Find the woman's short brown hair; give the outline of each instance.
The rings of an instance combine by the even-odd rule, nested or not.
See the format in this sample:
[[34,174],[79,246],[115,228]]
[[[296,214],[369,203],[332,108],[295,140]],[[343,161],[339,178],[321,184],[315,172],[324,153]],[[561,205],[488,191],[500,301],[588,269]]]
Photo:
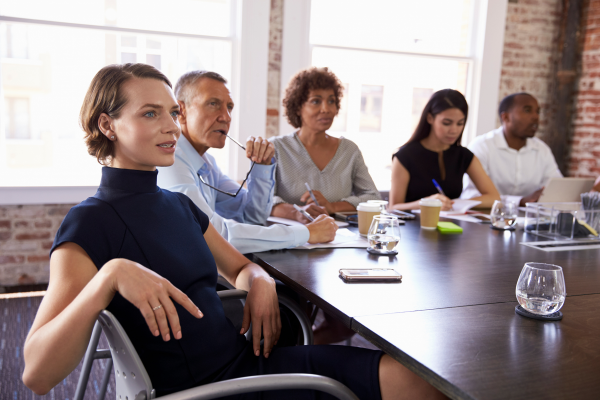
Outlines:
[[94,76],[86,94],[80,112],[80,124],[85,132],[85,141],[90,155],[95,156],[100,164],[107,164],[114,155],[114,143],[107,138],[101,131],[98,125],[100,114],[105,113],[112,118],[118,118],[127,101],[121,89],[124,83],[133,77],[157,79],[162,81],[172,88],[170,81],[162,72],[150,65],[138,63],[136,64],[129,63],[120,65],[110,65],[103,68]]
[[343,85],[334,73],[329,71],[327,67],[323,68],[312,67],[299,72],[295,75],[287,86],[283,103],[285,110],[285,114],[289,123],[296,128],[301,128],[302,122],[299,113],[302,106],[307,101],[310,90],[325,89],[332,89],[336,99],[336,106],[339,111],[340,107],[340,101],[343,96]]

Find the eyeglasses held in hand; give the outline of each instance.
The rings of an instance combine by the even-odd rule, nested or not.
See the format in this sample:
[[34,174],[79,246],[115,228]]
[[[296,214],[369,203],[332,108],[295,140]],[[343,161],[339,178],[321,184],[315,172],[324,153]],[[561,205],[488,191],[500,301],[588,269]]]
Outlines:
[[[250,169],[247,174],[245,178],[238,189],[236,193],[231,193],[224,191],[209,184],[204,181],[200,174],[197,174],[201,182],[205,185],[219,192],[232,197],[236,197],[239,193],[246,182],[256,162],[252,162]],[[246,148],[240,143],[236,140],[227,135],[225,136],[230,139],[236,144],[244,150],[246,150]]]

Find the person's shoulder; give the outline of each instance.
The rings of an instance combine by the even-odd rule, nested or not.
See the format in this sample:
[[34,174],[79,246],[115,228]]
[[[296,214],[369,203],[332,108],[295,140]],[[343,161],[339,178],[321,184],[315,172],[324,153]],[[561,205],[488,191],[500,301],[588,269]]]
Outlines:
[[65,217],[65,221],[77,222],[79,223],[100,222],[106,219],[118,218],[117,214],[109,204],[95,197],[90,197],[71,208]]
[[472,140],[468,146],[469,149],[479,148],[483,148],[487,147],[494,142],[495,138],[498,134],[502,134],[502,132],[497,129],[491,131],[477,136]]
[[412,154],[416,151],[420,150],[423,146],[418,142],[420,141],[411,141],[413,142],[408,142],[404,144],[399,148],[395,154],[397,156],[403,156],[407,155]]
[[165,196],[170,196],[173,200],[177,201],[185,207],[190,209],[195,215],[199,213],[203,215],[208,218],[204,212],[196,205],[190,197],[183,193],[177,192],[173,192],[165,189],[161,189],[164,193]]
[[275,146],[288,146],[294,143],[295,141],[295,132],[289,134],[272,137],[267,140],[271,141]]
[[532,146],[538,149],[548,152],[552,152],[550,147],[544,141],[539,138],[534,136],[534,137],[528,139]]
[[360,152],[360,149],[358,145],[354,142],[353,141],[342,136],[341,136],[337,139],[340,140],[339,146],[343,149],[343,150],[353,152]]

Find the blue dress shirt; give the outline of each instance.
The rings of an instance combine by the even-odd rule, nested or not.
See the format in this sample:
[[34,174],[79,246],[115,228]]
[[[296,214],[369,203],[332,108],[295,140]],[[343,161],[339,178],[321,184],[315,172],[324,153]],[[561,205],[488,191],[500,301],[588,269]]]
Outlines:
[[218,192],[203,184],[198,177],[199,173],[206,183],[230,193],[235,193],[239,187],[238,183],[222,173],[212,156],[206,153],[201,157],[188,140],[182,135],[178,141],[175,153],[175,162],[172,166],[159,168],[158,185],[164,189],[185,194],[206,214],[217,231],[242,253],[255,252],[294,247],[308,242],[309,232],[305,226],[291,226],[275,225],[268,227],[262,226],[270,214],[273,201],[275,163],[268,165],[255,164],[247,182],[248,189],[243,188],[235,198]]

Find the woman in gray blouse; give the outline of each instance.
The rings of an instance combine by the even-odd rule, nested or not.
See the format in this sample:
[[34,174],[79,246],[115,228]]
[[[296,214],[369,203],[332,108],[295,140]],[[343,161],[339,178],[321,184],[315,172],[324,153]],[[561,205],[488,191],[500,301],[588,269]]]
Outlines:
[[[310,222],[294,208],[293,204],[299,205],[313,217],[323,214],[355,210],[358,203],[381,198],[369,173],[358,146],[349,139],[332,137],[326,133],[339,111],[343,88],[337,77],[326,68],[313,68],[300,71],[291,81],[287,88],[283,102],[289,123],[299,130],[289,135],[272,139],[275,149],[277,162],[274,204],[271,215],[300,221],[305,223]],[[314,332],[315,344],[335,343],[351,337],[354,332],[329,315],[325,314],[325,320]],[[319,205],[315,204],[306,187],[305,183],[309,184]]]
[[[291,81],[287,88],[283,102],[289,123],[299,130],[291,134],[271,139],[274,143],[277,162],[275,196],[271,215],[297,220],[306,223],[307,219],[291,205],[300,205],[314,217],[320,214],[355,210],[358,203],[381,198],[369,173],[358,146],[353,142],[342,137],[336,138],[326,133],[338,113],[343,92],[343,88],[338,78],[326,68],[311,67],[298,73]],[[315,205],[304,183],[310,184],[319,206]]]

